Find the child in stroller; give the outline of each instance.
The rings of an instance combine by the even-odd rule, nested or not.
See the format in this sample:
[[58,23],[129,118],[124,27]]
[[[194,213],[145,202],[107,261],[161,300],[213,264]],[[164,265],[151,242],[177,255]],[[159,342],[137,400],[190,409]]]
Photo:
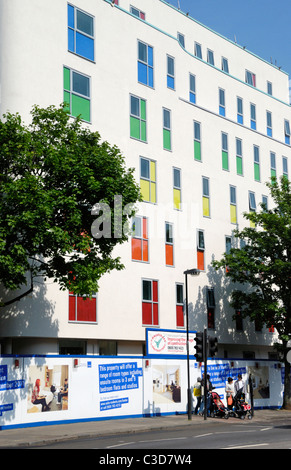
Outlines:
[[211,398],[210,411],[210,416],[213,417],[217,416],[218,417],[223,417],[226,419],[230,418],[229,417],[229,412],[221,400],[219,395],[215,392],[211,392],[210,394]]
[[245,400],[245,395],[242,390],[238,391],[234,397],[233,405],[233,409],[231,413],[231,415],[237,417],[241,419],[245,419],[246,415],[247,416],[249,420],[252,419],[252,412],[251,407]]

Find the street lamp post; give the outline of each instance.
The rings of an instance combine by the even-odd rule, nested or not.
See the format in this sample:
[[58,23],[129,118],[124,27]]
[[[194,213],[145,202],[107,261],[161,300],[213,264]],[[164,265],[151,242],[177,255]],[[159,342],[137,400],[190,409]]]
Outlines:
[[187,354],[187,379],[188,383],[187,388],[187,393],[188,415],[188,420],[192,420],[192,398],[190,382],[190,370],[189,349],[189,325],[188,304],[188,282],[187,278],[188,274],[193,275],[199,275],[200,271],[197,269],[191,269],[184,271],[185,278],[186,298],[186,330],[187,336],[186,340]]

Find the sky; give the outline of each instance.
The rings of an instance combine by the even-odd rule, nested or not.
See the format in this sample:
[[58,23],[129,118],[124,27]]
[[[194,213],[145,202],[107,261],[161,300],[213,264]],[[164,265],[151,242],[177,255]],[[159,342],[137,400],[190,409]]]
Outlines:
[[255,54],[269,62],[275,64],[287,73],[291,80],[291,0],[180,0],[165,0],[169,3],[177,8],[179,4],[182,11],[206,26],[230,40],[235,41],[241,46],[245,46],[247,50]]

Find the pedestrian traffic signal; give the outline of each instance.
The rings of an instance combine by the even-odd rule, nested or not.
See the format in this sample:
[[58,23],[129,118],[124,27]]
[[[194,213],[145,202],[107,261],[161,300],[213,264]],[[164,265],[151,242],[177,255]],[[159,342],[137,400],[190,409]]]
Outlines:
[[209,336],[208,339],[208,346],[209,352],[208,350],[209,356],[213,357],[217,354],[218,348],[218,342],[217,337]]
[[194,358],[195,357],[197,362],[203,362],[203,346],[204,340],[203,342],[204,336],[203,332],[197,332],[196,335],[195,340],[196,344],[195,346],[196,354],[194,354]]

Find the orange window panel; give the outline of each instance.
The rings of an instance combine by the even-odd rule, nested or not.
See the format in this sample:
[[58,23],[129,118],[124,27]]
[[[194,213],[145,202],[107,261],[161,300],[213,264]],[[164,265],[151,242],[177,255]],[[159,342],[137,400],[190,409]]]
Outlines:
[[173,266],[173,245],[166,244],[165,246],[166,260],[166,265],[169,266]]
[[204,269],[204,251],[200,250],[197,250],[197,268],[202,271],[204,271],[205,267]]
[[148,248],[148,242],[147,240],[143,240],[142,243],[143,251],[142,256],[143,254],[143,261],[147,262],[149,261]]
[[141,261],[142,259],[142,239],[132,238],[132,259],[135,260]]

